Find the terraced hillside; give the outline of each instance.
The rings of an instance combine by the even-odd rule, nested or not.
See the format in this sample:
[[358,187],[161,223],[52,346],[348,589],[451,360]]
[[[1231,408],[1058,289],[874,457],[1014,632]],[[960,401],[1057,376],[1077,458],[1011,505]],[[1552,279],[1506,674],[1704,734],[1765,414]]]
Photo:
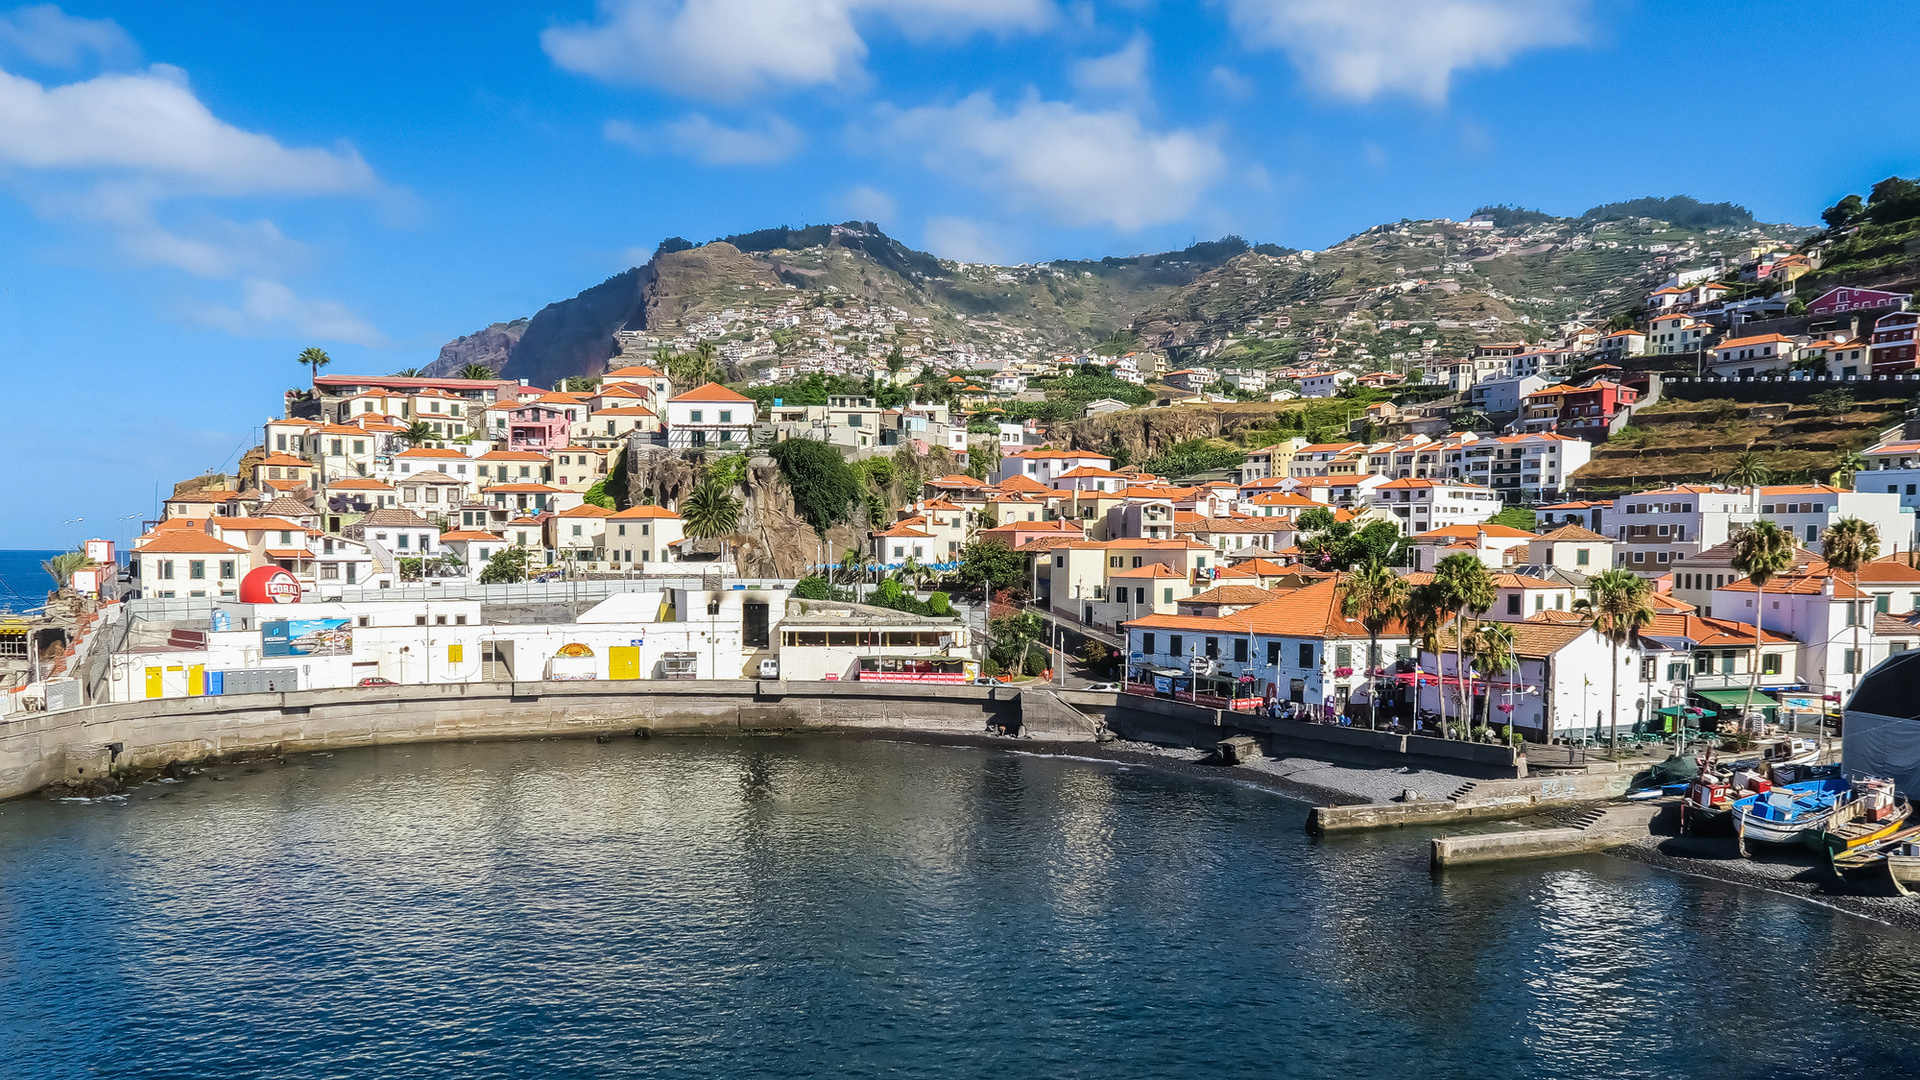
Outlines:
[[1595,451],[1593,460],[1570,478],[1574,490],[1584,496],[1609,497],[1651,485],[1722,480],[1737,455],[1747,451],[1762,453],[1777,479],[1785,481],[1821,481],[1834,472],[1843,454],[1872,445],[1883,430],[1900,423],[1910,403],[1905,397],[1888,396],[1856,401],[1849,410],[1829,415],[1813,404],[1784,402],[1752,404],[1723,399],[1695,401],[1664,400],[1637,413],[1631,426]]

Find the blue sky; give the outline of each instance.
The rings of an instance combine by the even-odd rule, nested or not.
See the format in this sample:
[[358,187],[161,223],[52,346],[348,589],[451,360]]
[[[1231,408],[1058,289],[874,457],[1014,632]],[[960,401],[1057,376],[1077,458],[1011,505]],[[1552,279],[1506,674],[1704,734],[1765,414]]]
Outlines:
[[329,349],[335,373],[419,366],[453,336],[536,310],[642,260],[665,235],[698,240],[769,225],[872,218],[905,241],[951,257],[1016,261],[1161,250],[1226,233],[1316,248],[1383,220],[1463,215],[1482,203],[1515,202],[1569,215],[1609,199],[1676,193],[1742,202],[1764,220],[1814,221],[1821,207],[1886,175],[1920,173],[1908,48],[1920,21],[1913,4],[1567,0],[554,0],[544,5],[170,3],[0,7],[0,365],[16,403],[1,488],[17,511],[0,520],[0,547],[62,546],[94,534],[124,539],[176,478],[231,465],[303,372],[291,359],[309,343]]

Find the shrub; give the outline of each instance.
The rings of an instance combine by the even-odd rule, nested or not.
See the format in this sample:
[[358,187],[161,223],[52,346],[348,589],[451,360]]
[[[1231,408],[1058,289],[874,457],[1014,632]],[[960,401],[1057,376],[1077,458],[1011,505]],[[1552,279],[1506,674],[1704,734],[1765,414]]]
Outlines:
[[1002,670],[1000,664],[994,659],[990,657],[983,662],[982,670],[984,674],[989,677],[995,677],[1001,674]]
[[1044,649],[1036,648],[1027,654],[1023,673],[1029,676],[1038,676],[1050,666],[1050,660]]
[[953,612],[948,594],[938,591],[931,593],[926,603],[930,614],[937,616],[950,616]]
[[792,595],[801,599],[814,600],[826,600],[830,598],[832,590],[828,582],[819,576],[811,576],[800,579],[796,584]]

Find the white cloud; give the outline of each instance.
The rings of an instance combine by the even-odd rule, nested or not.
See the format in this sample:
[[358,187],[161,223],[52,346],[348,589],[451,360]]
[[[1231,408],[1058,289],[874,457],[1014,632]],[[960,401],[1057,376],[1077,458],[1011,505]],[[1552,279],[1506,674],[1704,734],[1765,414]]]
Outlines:
[[271,137],[238,129],[218,119],[193,95],[181,70],[158,64],[142,73],[101,75],[89,80],[49,88],[0,70],[0,165],[52,171],[104,170],[141,175],[180,193],[227,195],[282,194],[308,195],[371,191],[378,186],[372,170],[349,145],[330,150],[284,147]]
[[[302,260],[306,248],[269,220],[231,221],[214,210],[215,199],[356,195],[395,200],[352,146],[290,147],[265,134],[244,130],[219,119],[194,94],[183,71],[161,64],[139,71],[111,73],[51,86],[0,69],[0,170],[12,190],[44,217],[109,231],[127,262],[141,266],[166,266],[208,279],[243,279],[243,301],[238,307],[206,306],[192,314],[204,324],[252,335],[283,324],[305,335],[365,344],[380,342],[380,333],[338,303],[303,300],[274,279]],[[19,52],[28,39],[47,62],[131,55],[132,44],[115,25],[68,18],[56,9],[35,8],[13,13],[0,23],[0,39]]]
[[1220,176],[1227,162],[1214,135],[1183,129],[1160,132],[1149,130],[1128,110],[1088,111],[1067,103],[1043,101],[1031,95],[1010,111],[1003,111],[983,92],[950,106],[924,107],[893,114],[887,131],[897,142],[919,148],[926,168],[1005,195],[1014,205],[1037,209],[1068,225],[1110,224],[1126,231],[1180,219],[1190,214],[1201,193]]
[[95,20],[69,16],[52,4],[43,4],[18,8],[0,15],[0,59],[19,58],[36,65],[65,69],[79,67],[91,60],[108,68],[129,65],[138,59],[139,49],[122,27],[110,20]]
[[1080,60],[1074,64],[1071,72],[1074,85],[1084,93],[1099,93],[1140,94],[1148,89],[1148,66],[1150,55],[1150,40],[1143,34],[1136,34],[1126,47],[1108,56]]
[[980,226],[972,221],[955,217],[937,217],[928,220],[923,233],[923,243],[926,250],[938,256],[962,262],[999,263],[1003,257],[1003,248]]
[[982,30],[1002,32],[1043,29],[1057,16],[1052,0],[600,0],[600,19],[593,24],[552,27],[542,34],[542,46],[559,67],[609,82],[650,84],[675,93],[712,100],[736,101],[769,88],[846,84],[862,79],[868,47],[855,22],[866,16],[886,18],[903,35],[916,40],[960,36]]
[[263,336],[275,333],[290,333],[295,336],[379,348],[387,344],[384,336],[345,306],[333,301],[303,299],[282,283],[250,278],[243,285],[243,294],[240,306],[204,305],[192,314],[201,324],[239,336]]
[[844,210],[857,219],[885,224],[894,219],[897,212],[897,204],[891,196],[871,186],[860,185],[849,191],[842,200]]
[[645,152],[663,148],[708,165],[744,165],[777,163],[792,157],[805,141],[799,129],[781,117],[769,116],[760,128],[735,128],[716,123],[703,114],[695,113],[662,126],[657,133],[647,132],[626,121],[608,121],[603,130],[605,139]]
[[1327,95],[1361,101],[1387,93],[1405,93],[1437,103],[1445,100],[1455,71],[1501,65],[1523,50],[1574,44],[1584,40],[1586,0],[1228,0],[1232,20],[1251,45],[1281,48],[1312,84]]
[[1244,99],[1251,96],[1255,88],[1251,79],[1224,65],[1218,65],[1212,69],[1209,76],[1210,80],[1221,92],[1234,99]]

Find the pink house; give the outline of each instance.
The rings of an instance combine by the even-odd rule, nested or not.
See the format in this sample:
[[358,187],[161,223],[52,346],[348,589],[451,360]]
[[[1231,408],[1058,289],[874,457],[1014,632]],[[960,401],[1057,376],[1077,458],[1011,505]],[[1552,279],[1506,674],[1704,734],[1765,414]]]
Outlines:
[[587,409],[585,403],[570,394],[551,392],[520,403],[509,411],[508,428],[508,449],[545,451],[569,446],[569,431],[575,421],[585,418]]

